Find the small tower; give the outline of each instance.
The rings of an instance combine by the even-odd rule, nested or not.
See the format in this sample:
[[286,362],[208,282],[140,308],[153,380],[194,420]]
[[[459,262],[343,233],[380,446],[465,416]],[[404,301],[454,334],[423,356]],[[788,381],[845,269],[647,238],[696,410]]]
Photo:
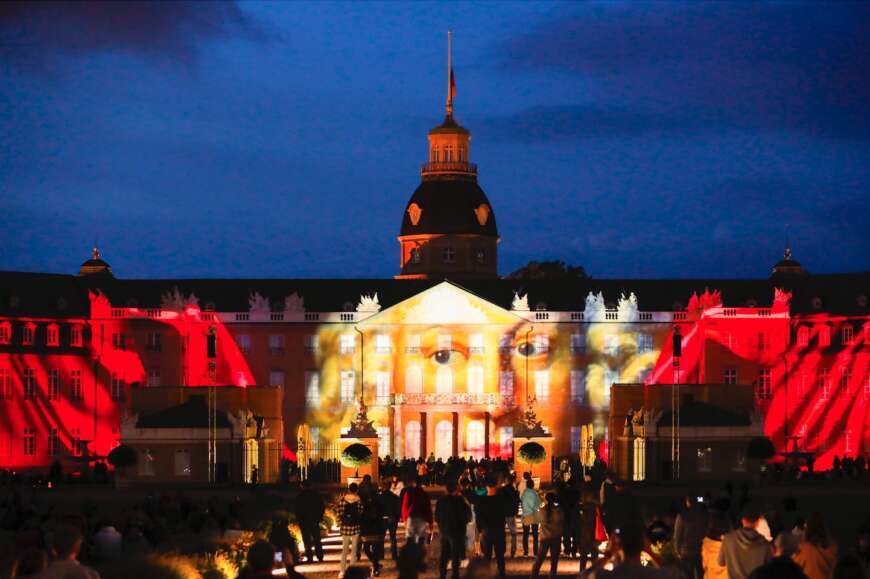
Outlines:
[[451,36],[448,32],[448,81],[446,107],[446,115],[442,123],[428,132],[429,156],[421,171],[421,183],[415,191],[406,207],[398,240],[401,246],[401,272],[395,278],[480,278],[497,276],[497,245],[499,240],[494,213],[486,195],[477,182],[477,166],[470,162],[470,132],[456,121],[453,114],[456,89],[451,52]]
[[113,277],[113,273],[109,264],[101,258],[101,252],[95,245],[92,250],[92,257],[80,265],[78,276],[103,275]]

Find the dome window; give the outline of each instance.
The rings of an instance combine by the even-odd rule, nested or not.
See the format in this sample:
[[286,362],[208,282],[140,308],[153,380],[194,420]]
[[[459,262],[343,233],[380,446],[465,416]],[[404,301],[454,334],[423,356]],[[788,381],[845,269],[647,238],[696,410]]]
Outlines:
[[421,263],[421,250],[418,248],[412,248],[410,254],[410,261],[415,264]]
[[455,263],[456,259],[456,254],[455,250],[451,245],[442,249],[442,261],[445,263]]

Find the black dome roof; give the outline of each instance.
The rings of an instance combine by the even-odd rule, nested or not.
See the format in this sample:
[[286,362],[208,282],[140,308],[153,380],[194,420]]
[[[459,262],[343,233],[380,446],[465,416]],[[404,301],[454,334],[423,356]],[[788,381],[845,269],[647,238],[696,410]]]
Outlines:
[[[473,234],[498,237],[495,216],[487,196],[474,179],[467,178],[424,179],[415,191],[407,205],[403,217],[400,235],[441,234]],[[420,210],[417,223],[413,223],[410,208],[415,204]]]

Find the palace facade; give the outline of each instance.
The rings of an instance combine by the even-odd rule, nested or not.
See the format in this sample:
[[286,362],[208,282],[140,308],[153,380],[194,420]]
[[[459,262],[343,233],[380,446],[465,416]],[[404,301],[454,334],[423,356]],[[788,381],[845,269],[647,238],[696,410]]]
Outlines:
[[[445,120],[429,132],[429,156],[421,171],[421,182],[404,209],[400,231],[400,271],[394,279],[125,279],[117,277],[96,250],[75,275],[0,271],[0,468],[43,469],[56,459],[106,454],[123,439],[155,425],[153,401],[163,399],[199,408],[189,397],[137,395],[142,391],[216,386],[279,392],[266,432],[284,456],[329,446],[350,422],[362,396],[379,435],[380,456],[510,455],[514,425],[530,404],[554,437],[554,453],[577,453],[592,443],[596,451],[606,453],[610,392],[621,384],[711,384],[723,390],[734,384],[751,385],[765,432],[780,450],[796,448],[817,454],[820,467],[836,456],[864,454],[870,449],[870,336],[870,273],[810,275],[787,251],[768,279],[510,279],[497,277],[499,238],[494,210],[477,179],[477,168],[470,160],[470,133],[453,118],[451,88]],[[227,440],[235,440],[231,426],[240,420],[228,407],[221,422]],[[677,368],[673,362],[675,331],[682,350]],[[152,400],[147,409],[135,401]]]

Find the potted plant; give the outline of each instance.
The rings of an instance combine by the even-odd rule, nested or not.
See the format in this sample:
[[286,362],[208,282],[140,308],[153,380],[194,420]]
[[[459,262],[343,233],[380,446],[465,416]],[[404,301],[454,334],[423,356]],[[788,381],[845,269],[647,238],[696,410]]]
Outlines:
[[518,457],[521,462],[532,465],[543,463],[547,458],[547,454],[545,448],[540,444],[536,442],[526,442],[518,448]]

